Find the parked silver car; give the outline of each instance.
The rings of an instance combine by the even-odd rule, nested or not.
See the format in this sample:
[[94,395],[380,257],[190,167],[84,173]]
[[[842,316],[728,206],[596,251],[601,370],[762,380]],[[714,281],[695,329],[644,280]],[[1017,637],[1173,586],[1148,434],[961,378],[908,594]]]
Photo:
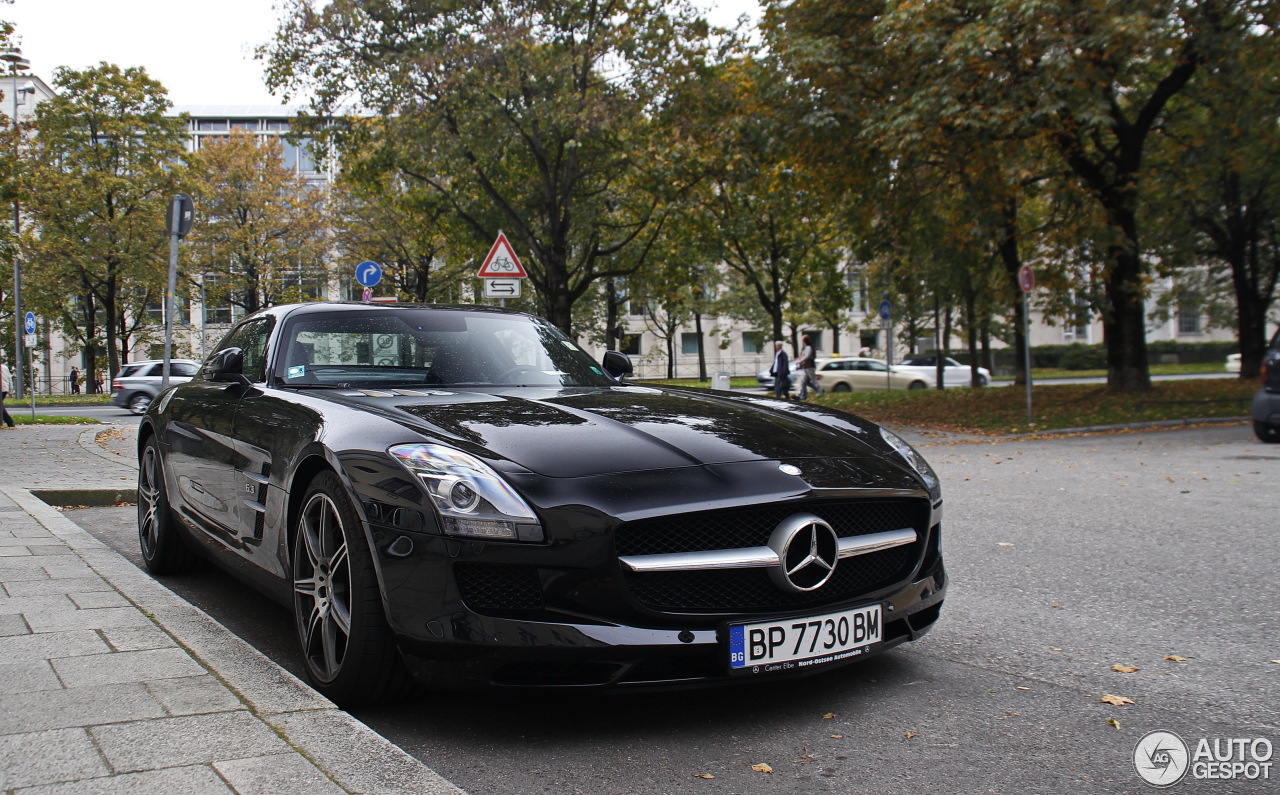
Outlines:
[[[163,378],[163,360],[147,360],[125,364],[112,381],[111,387],[113,403],[138,415],[144,414],[151,402],[160,391]],[[190,381],[198,372],[200,364],[192,360],[180,359],[170,359],[170,385]]]

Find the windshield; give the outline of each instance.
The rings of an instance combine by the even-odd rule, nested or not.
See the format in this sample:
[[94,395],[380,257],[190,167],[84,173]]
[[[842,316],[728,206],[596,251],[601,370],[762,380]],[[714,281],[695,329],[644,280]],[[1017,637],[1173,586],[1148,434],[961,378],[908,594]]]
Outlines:
[[404,308],[392,310],[346,311],[307,315],[292,320],[285,329],[275,367],[278,376],[289,386],[385,387],[390,386],[605,386],[613,383],[584,351],[548,322],[528,316],[450,309]]

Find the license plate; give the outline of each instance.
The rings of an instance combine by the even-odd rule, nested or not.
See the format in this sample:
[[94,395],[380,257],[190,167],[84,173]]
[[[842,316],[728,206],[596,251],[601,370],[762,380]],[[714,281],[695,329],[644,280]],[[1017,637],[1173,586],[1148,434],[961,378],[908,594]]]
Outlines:
[[820,665],[859,656],[870,651],[870,647],[882,639],[881,605],[875,605],[828,614],[776,621],[731,625],[728,633],[730,671],[744,673],[764,673]]

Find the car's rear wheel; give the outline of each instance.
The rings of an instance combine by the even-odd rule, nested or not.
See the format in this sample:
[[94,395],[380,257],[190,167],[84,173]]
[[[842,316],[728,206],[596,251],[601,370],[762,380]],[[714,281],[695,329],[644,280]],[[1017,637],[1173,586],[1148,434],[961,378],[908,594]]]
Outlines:
[[128,402],[128,406],[131,412],[136,415],[144,415],[153,399],[145,393],[136,393],[129,398]]
[[909,385],[909,389],[924,389],[928,386],[926,382],[919,380],[915,380],[917,381],[912,381]]
[[145,446],[139,460],[138,497],[137,502],[139,545],[143,563],[149,572],[159,575],[180,574],[199,568],[201,563],[199,557],[182,536],[167,499],[161,458],[157,441],[152,437]]
[[833,392],[847,392],[851,391],[851,387],[847,383],[841,382],[834,385],[831,390]]
[[413,685],[385,619],[372,559],[357,516],[336,474],[324,471],[308,486],[296,522],[292,564],[294,618],[308,677],[317,690],[342,707],[382,702],[404,694]]
[[1268,423],[1256,420],[1253,423],[1254,432],[1258,439],[1267,443],[1280,443],[1280,425]]
[[979,384],[981,387],[985,387],[989,386],[990,380],[988,376],[980,374],[979,377]]

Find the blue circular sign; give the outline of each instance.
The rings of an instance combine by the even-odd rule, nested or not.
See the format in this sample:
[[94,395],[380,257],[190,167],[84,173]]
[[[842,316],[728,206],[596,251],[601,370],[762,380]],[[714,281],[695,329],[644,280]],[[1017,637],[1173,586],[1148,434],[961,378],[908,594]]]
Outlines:
[[27,312],[24,319],[24,325],[25,333],[30,334],[36,333],[37,327],[36,317],[33,312]]
[[891,318],[891,302],[887,299],[883,299],[879,306],[879,315],[882,319],[887,320]]
[[355,270],[357,282],[364,287],[370,288],[378,284],[382,277],[382,268],[378,263],[371,261],[365,261],[357,265]]

